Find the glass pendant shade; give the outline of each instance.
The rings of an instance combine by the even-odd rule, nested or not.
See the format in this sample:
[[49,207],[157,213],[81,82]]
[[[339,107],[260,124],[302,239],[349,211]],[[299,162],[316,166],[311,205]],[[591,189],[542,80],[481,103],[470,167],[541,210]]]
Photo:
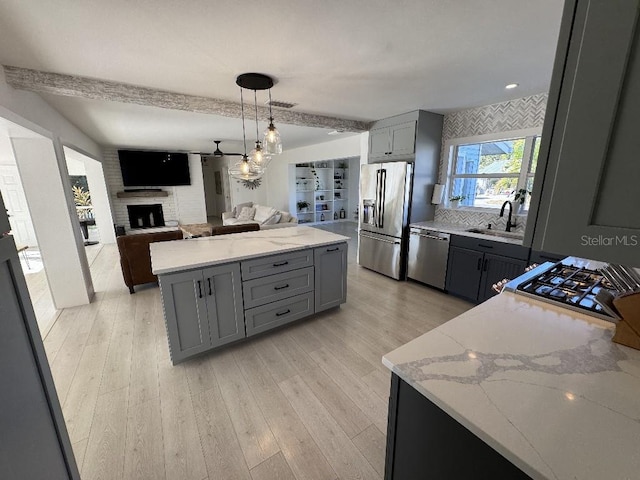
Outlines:
[[270,118],[270,123],[268,127],[264,133],[264,149],[265,153],[273,155],[282,154],[282,144],[279,132],[276,128],[273,123],[273,118]]
[[271,156],[267,154],[262,147],[260,141],[256,141],[255,148],[251,151],[249,155],[249,159],[256,165],[265,169],[271,161]]
[[242,159],[234,165],[229,170],[229,174],[233,177],[240,180],[254,180],[258,179],[262,177],[264,173],[264,168],[255,164],[252,160],[250,160],[247,156],[243,155]]

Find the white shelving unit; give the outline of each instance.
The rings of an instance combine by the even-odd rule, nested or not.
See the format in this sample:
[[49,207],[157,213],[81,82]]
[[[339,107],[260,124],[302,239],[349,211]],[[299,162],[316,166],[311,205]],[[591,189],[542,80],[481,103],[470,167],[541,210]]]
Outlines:
[[[349,159],[342,160],[332,160],[295,164],[295,209],[299,223],[315,223],[341,221],[350,220],[349,207]],[[307,202],[306,212],[300,202]]]

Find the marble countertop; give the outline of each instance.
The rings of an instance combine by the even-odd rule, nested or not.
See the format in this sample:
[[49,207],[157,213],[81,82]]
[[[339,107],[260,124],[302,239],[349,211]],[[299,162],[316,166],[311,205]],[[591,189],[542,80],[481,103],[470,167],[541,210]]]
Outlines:
[[495,297],[384,356],[383,363],[391,370],[534,479],[589,480],[639,478],[640,464],[640,352],[611,342],[614,325],[582,314],[507,292]]
[[232,234],[173,241],[152,243],[150,249],[153,274],[157,275],[221,264],[303,249],[323,246],[348,241],[348,237],[343,236],[310,227],[297,226],[288,228],[272,229]]
[[513,238],[469,232],[466,230],[473,228],[481,228],[467,225],[442,223],[433,221],[426,221],[422,222],[411,223],[409,227],[433,230],[441,232],[472,237],[481,239],[513,244],[522,245],[524,239],[520,238]]

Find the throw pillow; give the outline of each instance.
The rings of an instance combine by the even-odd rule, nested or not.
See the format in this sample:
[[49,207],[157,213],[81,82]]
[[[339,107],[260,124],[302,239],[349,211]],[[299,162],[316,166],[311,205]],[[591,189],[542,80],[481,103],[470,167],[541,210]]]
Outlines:
[[251,207],[243,207],[240,213],[237,217],[238,221],[249,221],[254,220],[255,212],[256,214],[256,209]]
[[263,222],[262,225],[270,225],[277,224],[279,221],[281,217],[281,215],[277,213],[273,215]]
[[253,207],[253,202],[245,202],[247,203],[242,203],[235,206],[233,210],[233,216],[237,218],[239,216],[241,212],[244,207],[249,207],[249,208]]
[[272,207],[265,206],[254,204],[255,209],[255,213],[254,220],[262,224],[271,217],[277,213],[277,210]]
[[281,212],[281,219],[279,223],[289,223],[293,217],[289,212]]

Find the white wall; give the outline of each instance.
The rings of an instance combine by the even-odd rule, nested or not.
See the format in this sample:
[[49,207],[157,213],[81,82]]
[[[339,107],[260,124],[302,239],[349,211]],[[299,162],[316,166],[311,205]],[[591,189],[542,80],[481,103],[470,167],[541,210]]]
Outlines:
[[206,223],[207,219],[201,158],[199,154],[188,154],[191,185],[187,186],[168,187],[173,188],[176,207],[177,218],[179,222],[185,224]]
[[326,160],[341,159],[349,157],[360,157],[364,154],[364,162],[366,163],[367,150],[362,151],[363,137],[367,140],[363,143],[368,144],[368,132],[361,134],[356,134],[328,142],[284,151],[273,159],[265,175],[266,187],[266,197],[264,202],[268,205],[280,210],[290,210],[290,183],[289,164]]
[[66,165],[59,165],[63,159],[62,148],[59,144],[55,150],[51,140],[44,138],[12,138],[12,144],[35,229],[39,247],[44,263],[46,273],[55,306],[59,309],[88,303],[93,295],[93,289],[79,224],[71,220],[75,215],[75,208],[66,196],[70,193],[70,186],[65,191]]

